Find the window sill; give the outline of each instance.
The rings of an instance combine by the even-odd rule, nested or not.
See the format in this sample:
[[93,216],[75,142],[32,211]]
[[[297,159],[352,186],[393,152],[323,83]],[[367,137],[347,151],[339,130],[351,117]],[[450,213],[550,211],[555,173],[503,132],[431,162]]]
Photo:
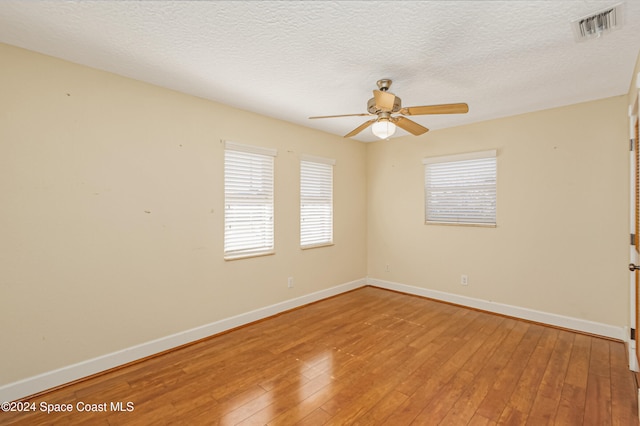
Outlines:
[[274,255],[276,251],[271,251],[267,252],[255,253],[248,254],[244,254],[232,255],[224,256],[224,260],[227,261],[231,261],[244,259]]
[[300,247],[302,251],[303,250],[313,249],[317,248],[334,246],[335,244],[332,242],[328,243],[321,243],[312,245],[302,246]]
[[438,222],[426,221],[425,224],[428,225],[434,225],[451,226],[474,227],[492,228],[496,228],[498,224],[492,223],[470,223],[448,222]]

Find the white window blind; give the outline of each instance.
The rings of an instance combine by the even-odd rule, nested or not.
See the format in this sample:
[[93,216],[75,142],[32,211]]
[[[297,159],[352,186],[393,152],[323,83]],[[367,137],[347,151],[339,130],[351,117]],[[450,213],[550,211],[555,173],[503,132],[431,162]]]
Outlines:
[[224,178],[225,196],[225,216],[224,255],[228,259],[268,254],[274,253],[274,158],[278,151],[269,149],[238,144],[231,142],[225,142]]
[[427,223],[470,224],[496,226],[496,175],[497,169],[496,150],[472,153],[448,156],[427,158],[423,160],[425,167],[425,207]]
[[333,244],[333,170],[334,160],[302,155],[300,166],[300,243],[302,248]]

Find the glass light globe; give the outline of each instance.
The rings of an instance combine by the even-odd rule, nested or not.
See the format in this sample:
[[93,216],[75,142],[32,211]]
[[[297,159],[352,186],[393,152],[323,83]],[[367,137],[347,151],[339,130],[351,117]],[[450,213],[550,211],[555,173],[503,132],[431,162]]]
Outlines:
[[372,131],[374,135],[382,139],[387,139],[395,133],[396,129],[396,125],[388,120],[386,119],[381,119],[372,125]]

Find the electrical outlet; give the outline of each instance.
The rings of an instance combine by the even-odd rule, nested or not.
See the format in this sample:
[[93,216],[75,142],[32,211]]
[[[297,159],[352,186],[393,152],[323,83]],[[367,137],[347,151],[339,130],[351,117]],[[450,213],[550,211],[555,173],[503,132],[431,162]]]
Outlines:
[[288,277],[288,288],[293,288],[294,286],[294,281],[293,277]]
[[468,285],[468,276],[463,274],[462,276],[461,274],[461,285],[466,286]]

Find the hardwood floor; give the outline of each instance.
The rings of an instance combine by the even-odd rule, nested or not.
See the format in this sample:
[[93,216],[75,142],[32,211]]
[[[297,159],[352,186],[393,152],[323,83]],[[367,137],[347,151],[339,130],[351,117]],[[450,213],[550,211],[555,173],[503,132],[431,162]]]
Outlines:
[[[279,425],[481,425],[498,424],[521,425],[638,425],[635,381],[627,366],[624,344],[370,287],[365,288],[311,305],[34,398],[36,413],[0,413],[0,424],[50,424],[143,425],[154,424]],[[50,404],[72,404],[72,413],[41,413],[41,403]],[[105,404],[106,412],[78,412],[83,404]],[[119,402],[126,411],[128,402],[132,411],[113,412],[111,404]]]

